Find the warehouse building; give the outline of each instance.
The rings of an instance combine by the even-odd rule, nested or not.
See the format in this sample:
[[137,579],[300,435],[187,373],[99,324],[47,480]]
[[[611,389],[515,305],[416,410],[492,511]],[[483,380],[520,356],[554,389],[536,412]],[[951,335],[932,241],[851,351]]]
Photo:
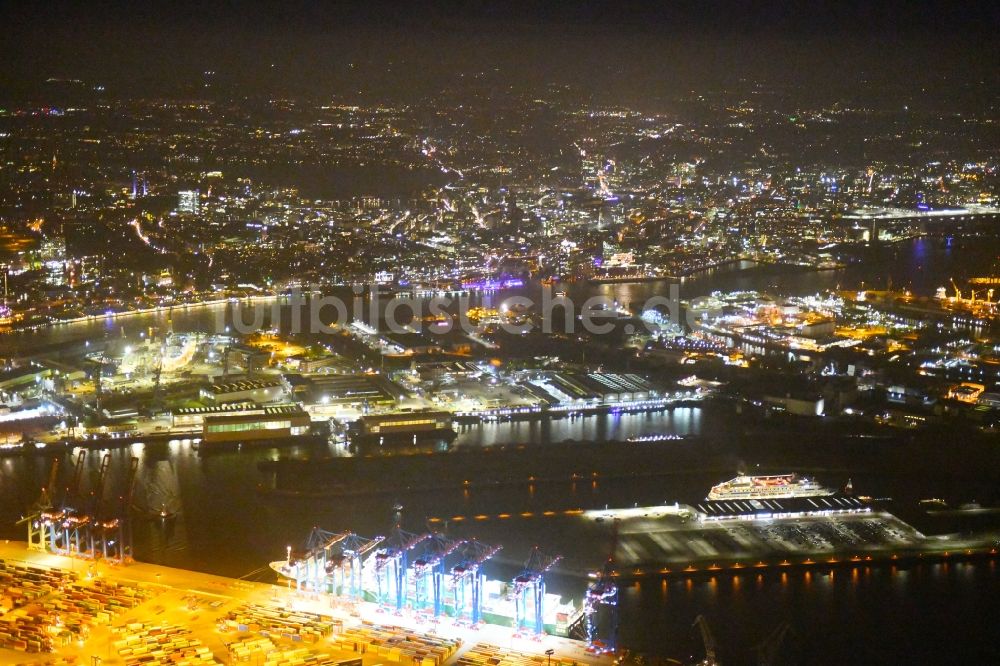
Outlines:
[[281,401],[287,399],[285,387],[281,379],[251,380],[241,380],[227,383],[213,384],[201,390],[200,395],[202,400],[214,405],[236,402],[250,401],[260,404]]
[[297,405],[275,405],[253,410],[204,416],[203,423],[202,438],[204,443],[239,442],[252,440],[273,439],[309,434],[310,426],[310,416]]

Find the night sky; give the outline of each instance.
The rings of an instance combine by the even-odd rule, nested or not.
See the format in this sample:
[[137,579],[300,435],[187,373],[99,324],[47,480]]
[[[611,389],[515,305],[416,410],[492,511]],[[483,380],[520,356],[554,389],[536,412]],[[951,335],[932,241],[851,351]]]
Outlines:
[[106,85],[110,94],[178,94],[197,89],[204,71],[215,71],[217,84],[247,93],[421,94],[478,74],[515,84],[542,85],[561,83],[586,86],[634,100],[679,87],[732,86],[749,80],[794,83],[805,93],[847,89],[862,85],[978,81],[997,78],[998,47],[994,36],[1000,24],[1000,4],[988,2],[936,3],[866,1],[766,3],[736,2],[495,2],[391,3],[293,2],[151,3],[3,2],[0,82],[6,98],[36,93],[45,77],[81,78]]

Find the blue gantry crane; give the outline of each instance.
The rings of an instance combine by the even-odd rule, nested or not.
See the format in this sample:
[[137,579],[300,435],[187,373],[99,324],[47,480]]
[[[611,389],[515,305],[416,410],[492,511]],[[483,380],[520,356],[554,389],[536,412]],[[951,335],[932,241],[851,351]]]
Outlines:
[[473,539],[461,544],[457,551],[460,561],[450,569],[451,583],[454,593],[454,613],[457,622],[464,618],[466,603],[470,604],[469,619],[473,625],[482,621],[484,572],[482,566],[503,547],[488,545]]
[[443,610],[442,587],[445,574],[445,559],[462,546],[465,540],[451,540],[436,532],[427,537],[420,552],[414,558],[412,566],[414,577],[414,608],[419,611],[425,609],[432,602],[434,617],[439,617]]
[[327,569],[332,577],[334,588],[340,594],[355,599],[361,599],[363,594],[362,585],[362,573],[365,557],[375,549],[384,541],[384,537],[378,536],[371,538],[361,537],[350,532],[346,539],[339,542],[338,546],[327,565]]
[[545,574],[561,560],[563,556],[551,556],[544,554],[536,545],[530,553],[522,571],[512,581],[512,594],[515,604],[515,633],[529,628],[536,636],[544,633],[544,621]]
[[315,526],[306,541],[305,550],[293,553],[289,547],[288,564],[297,588],[302,589],[310,589],[318,591],[330,591],[327,587],[327,565],[333,547],[347,537],[349,533],[334,533]]
[[431,534],[418,534],[405,531],[397,524],[375,552],[374,559],[378,603],[383,606],[391,605],[391,601],[394,596],[396,610],[401,612],[406,598],[408,559],[409,552],[421,543],[430,538]]
[[618,541],[618,526],[616,521],[613,534],[610,552],[602,570],[594,581],[588,586],[584,600],[584,614],[585,618],[588,650],[597,654],[616,652],[618,628],[618,607],[619,589],[614,579],[613,560]]

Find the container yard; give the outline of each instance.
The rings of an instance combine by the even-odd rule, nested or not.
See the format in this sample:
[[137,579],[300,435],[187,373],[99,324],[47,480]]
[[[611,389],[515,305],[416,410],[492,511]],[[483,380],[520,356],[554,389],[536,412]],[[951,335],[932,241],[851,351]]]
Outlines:
[[0,547],[0,663],[55,666],[106,664],[142,665],[255,664],[266,666],[371,666],[396,663],[405,666],[443,666],[451,664],[546,663],[546,650],[554,650],[552,661],[564,666],[603,663],[611,660],[588,652],[585,643],[552,636],[518,636],[508,628],[483,624],[476,626],[386,612],[374,603],[348,601],[279,585],[262,584],[141,563],[124,565],[68,557],[29,549],[24,542],[3,542]]

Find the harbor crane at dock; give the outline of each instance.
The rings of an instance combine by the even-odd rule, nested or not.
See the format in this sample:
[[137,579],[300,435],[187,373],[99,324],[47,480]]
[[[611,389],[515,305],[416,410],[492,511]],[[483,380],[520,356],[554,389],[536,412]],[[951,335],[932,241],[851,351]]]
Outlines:
[[288,564],[292,569],[296,587],[300,589],[325,590],[327,583],[328,567],[334,547],[349,536],[350,532],[340,533],[329,532],[318,527],[314,527],[307,540],[305,550],[293,553],[290,548],[288,555]]
[[619,589],[614,579],[613,560],[618,542],[618,523],[616,519],[614,527],[610,552],[602,570],[598,575],[595,581],[588,586],[584,599],[584,611],[588,650],[596,654],[616,652],[619,617],[618,612]]
[[96,560],[98,554],[106,560],[110,555],[117,561],[123,564],[131,555],[131,527],[129,514],[134,486],[138,470],[139,458],[131,457],[126,479],[125,491],[106,511],[99,495],[96,501],[98,508],[93,517],[91,528],[91,553]]
[[435,618],[440,617],[443,609],[442,588],[445,575],[445,559],[461,547],[466,542],[462,540],[449,540],[437,532],[428,536],[419,554],[414,558],[412,566],[414,577],[414,608],[419,611],[426,608],[429,603],[433,603],[433,613]]
[[494,546],[483,543],[474,538],[463,543],[457,551],[459,562],[450,569],[451,579],[450,585],[453,589],[454,599],[454,610],[456,621],[462,621],[467,603],[469,606],[469,620],[473,626],[482,622],[483,600],[483,587],[485,576],[483,569],[484,564],[501,550],[502,546]]
[[96,558],[97,536],[100,531],[98,518],[101,512],[105,486],[110,465],[110,453],[106,453],[102,458],[95,484],[90,493],[88,514],[81,517],[85,520],[83,526],[87,533],[88,552]]
[[358,536],[352,532],[333,533],[315,526],[307,539],[305,552],[293,554],[289,551],[288,563],[297,588],[337,593],[359,598],[361,592],[361,572],[364,556],[383,540],[381,536],[370,539]]
[[81,449],[77,457],[74,471],[69,484],[64,491],[59,508],[52,507],[51,509],[42,511],[39,516],[40,528],[43,532],[48,531],[48,536],[46,550],[56,554],[71,554],[72,550],[71,535],[75,535],[77,539],[76,550],[79,550],[79,535],[76,530],[78,507],[82,500],[80,489],[84,463],[86,458],[86,449]]
[[384,606],[389,605],[391,598],[395,597],[395,605],[397,612],[401,612],[406,598],[408,559],[409,554],[415,547],[431,537],[431,534],[418,534],[405,531],[397,524],[375,552],[374,559],[378,603]]
[[552,556],[544,554],[536,545],[530,553],[522,571],[512,581],[512,594],[515,604],[515,633],[528,628],[536,636],[544,633],[544,616],[545,574],[549,571],[562,559],[562,555]]
[[54,506],[53,493],[57,482],[60,463],[60,457],[52,458],[48,483],[41,488],[39,497],[29,511],[27,516],[21,519],[18,524],[26,523],[27,527],[27,543],[30,550],[42,551],[46,550],[46,527],[41,514],[52,511]]

